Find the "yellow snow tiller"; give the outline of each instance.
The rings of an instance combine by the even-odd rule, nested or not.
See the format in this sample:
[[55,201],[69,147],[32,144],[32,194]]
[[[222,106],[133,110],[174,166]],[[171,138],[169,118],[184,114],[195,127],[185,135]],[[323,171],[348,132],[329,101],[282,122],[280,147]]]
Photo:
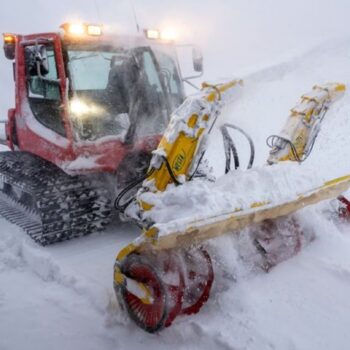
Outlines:
[[[188,182],[196,178],[207,146],[207,138],[224,106],[232,102],[242,88],[242,81],[234,80],[221,84],[203,84],[201,91],[187,99],[173,114],[169,125],[158,147],[154,152],[147,175],[136,195],[121,203],[132,186],[121,192],[115,204],[124,215],[133,219],[143,230],[142,235],[119,252],[114,269],[114,288],[120,304],[128,313],[133,321],[144,330],[153,333],[171,325],[177,316],[183,314],[188,315],[197,313],[208,299],[214,278],[213,266],[209,253],[202,245],[205,241],[227,233],[236,233],[243,228],[253,224],[261,223],[262,231],[271,238],[271,230],[282,230],[277,218],[284,217],[293,223],[293,218],[286,216],[306,206],[328,199],[337,197],[350,186],[350,176],[338,178],[296,194],[293,198],[277,203],[266,201],[253,202],[247,207],[228,208],[204,217],[189,215],[167,222],[157,223],[150,214],[155,204],[148,199],[170,189],[175,191]],[[332,83],[314,87],[310,93],[303,95],[299,104],[293,108],[285,126],[280,135],[273,135],[267,141],[271,149],[267,163],[273,168],[276,164],[284,161],[301,162],[307,158],[312,149],[323,119],[331,104],[345,93],[345,85]],[[247,136],[251,149],[250,168],[254,160],[254,146],[248,135],[242,129],[230,124],[225,124],[221,128],[223,134],[226,158],[226,173],[230,172],[232,161],[237,169],[239,162],[234,144],[228,133],[229,128],[234,128]],[[300,228],[294,224],[291,250],[294,255],[300,248]],[[256,237],[257,250],[268,257],[264,237]],[[274,261],[266,261],[272,266]],[[208,178],[200,181],[212,181]]]

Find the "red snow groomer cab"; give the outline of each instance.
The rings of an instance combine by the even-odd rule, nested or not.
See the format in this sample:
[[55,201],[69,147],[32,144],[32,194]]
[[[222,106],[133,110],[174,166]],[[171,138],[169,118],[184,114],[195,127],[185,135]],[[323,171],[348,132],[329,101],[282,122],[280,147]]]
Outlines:
[[[18,224],[38,243],[47,244],[92,232],[104,227],[109,219],[116,187],[121,187],[143,174],[148,168],[151,151],[156,148],[173,110],[184,101],[183,81],[187,78],[181,77],[174,41],[155,30],[145,30],[145,36],[114,36],[104,35],[102,25],[68,24],[61,25],[61,32],[25,35],[13,34],[4,34],[4,52],[6,57],[13,62],[16,103],[15,108],[9,109],[6,130],[7,145],[12,151],[0,153],[0,179],[1,197],[0,213],[9,220]],[[194,69],[200,75],[202,71],[202,57],[197,52],[193,59]]]

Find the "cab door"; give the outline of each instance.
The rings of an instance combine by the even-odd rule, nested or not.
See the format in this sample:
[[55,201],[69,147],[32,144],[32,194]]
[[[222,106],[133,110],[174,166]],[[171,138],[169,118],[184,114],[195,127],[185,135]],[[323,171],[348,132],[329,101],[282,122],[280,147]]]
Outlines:
[[16,122],[19,148],[39,156],[59,166],[64,162],[74,158],[72,147],[72,136],[70,124],[68,118],[68,105],[66,97],[66,78],[60,38],[57,34],[45,34],[20,37],[17,57],[16,106]]

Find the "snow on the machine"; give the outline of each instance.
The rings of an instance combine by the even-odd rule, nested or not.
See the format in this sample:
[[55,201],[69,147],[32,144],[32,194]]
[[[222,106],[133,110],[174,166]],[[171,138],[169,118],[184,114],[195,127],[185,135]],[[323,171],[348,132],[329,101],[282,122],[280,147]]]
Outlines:
[[250,209],[252,203],[283,203],[295,198],[295,195],[321,186],[326,180],[322,174],[322,168],[316,175],[309,166],[302,167],[298,164],[288,163],[247,170],[238,170],[220,178],[214,183],[199,180],[187,183],[179,188],[173,187],[163,193],[144,193],[141,198],[153,205],[152,210],[144,215],[158,224],[165,224],[170,221],[178,223],[178,231],[181,227],[181,219],[191,217],[192,221],[201,220],[215,213],[217,215],[228,213],[239,209],[244,210]]

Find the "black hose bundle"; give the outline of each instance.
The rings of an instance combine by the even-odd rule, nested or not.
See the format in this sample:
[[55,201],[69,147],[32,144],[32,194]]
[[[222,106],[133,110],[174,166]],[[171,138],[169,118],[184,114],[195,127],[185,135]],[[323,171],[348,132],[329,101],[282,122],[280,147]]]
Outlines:
[[[145,180],[150,176],[152,175],[155,170],[155,168],[151,168],[147,173],[138,178],[134,181],[133,181],[122,190],[118,195],[114,203],[115,209],[119,211],[120,213],[124,213],[127,207],[134,201],[135,197],[136,196],[133,196],[128,200],[124,203],[121,203],[122,200],[126,195],[128,193],[137,187]],[[163,156],[162,158],[171,178],[176,186],[180,185],[181,184],[177,179],[171,167],[167,158]]]
[[[234,129],[244,135],[248,141],[250,146],[250,153],[251,151],[248,167],[248,169],[252,167],[254,160],[255,154],[255,150],[253,142],[251,138],[245,131],[238,127],[234,125],[230,124],[224,124],[221,128],[221,130],[223,137],[226,161],[225,173],[229,172],[231,168],[231,153],[233,156],[235,169],[238,169],[240,164],[239,159],[238,153],[234,143],[228,131],[228,128]],[[125,187],[118,195],[115,201],[114,206],[120,213],[124,213],[127,207],[132,203],[136,196],[133,196],[124,203],[122,203],[123,198],[131,191],[141,184],[145,179],[152,175],[155,170],[153,167],[152,169],[142,176],[138,178]],[[181,184],[177,179],[166,157],[162,157],[164,163],[167,169],[169,174],[173,181],[176,186],[181,185]],[[203,152],[199,160],[196,168],[194,172],[190,177],[190,181],[194,177],[203,158],[205,152]]]
[[288,144],[289,145],[295,161],[300,162],[301,162],[305,159],[301,159],[299,156],[295,146],[292,141],[281,136],[277,135],[271,135],[266,139],[266,143],[269,148],[274,149],[280,150],[285,148]]
[[230,128],[239,132],[248,140],[250,148],[250,156],[248,165],[247,169],[249,169],[253,166],[255,155],[255,150],[253,141],[249,135],[245,131],[238,127],[234,125],[230,124],[225,124],[220,128],[223,138],[224,146],[226,162],[225,169],[225,175],[231,170],[231,165],[232,157],[233,155],[234,167],[236,169],[240,168],[240,164],[238,152],[233,140],[228,130]]
[[128,200],[123,204],[121,204],[121,202],[124,196],[133,189],[137,187],[139,185],[149,176],[153,173],[155,169],[153,168],[145,174],[133,181],[128,185],[120,192],[115,200],[114,204],[116,211],[117,209],[120,213],[124,213],[126,209],[131,203],[134,199],[135,198],[134,196]]

